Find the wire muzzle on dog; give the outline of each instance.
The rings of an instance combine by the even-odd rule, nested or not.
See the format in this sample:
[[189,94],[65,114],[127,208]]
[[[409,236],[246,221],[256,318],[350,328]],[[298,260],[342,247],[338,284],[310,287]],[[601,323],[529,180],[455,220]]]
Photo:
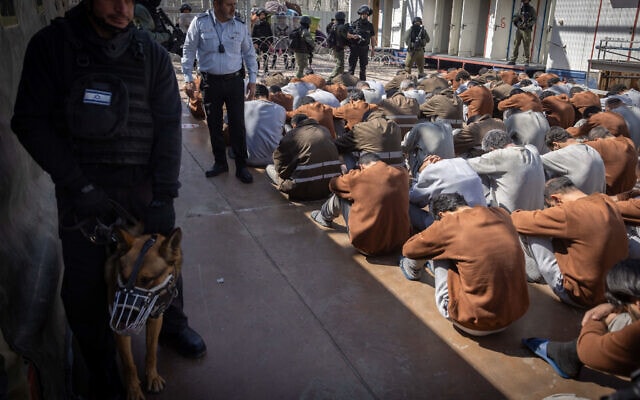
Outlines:
[[176,279],[173,274],[168,275],[162,283],[150,289],[142,288],[135,286],[136,280],[145,255],[157,240],[157,235],[152,235],[144,244],[137,258],[132,272],[125,285],[118,273],[117,283],[118,287],[115,294],[114,301],[110,308],[110,328],[119,335],[129,335],[138,334],[145,324],[149,317],[156,318],[161,315],[171,302],[177,295]]

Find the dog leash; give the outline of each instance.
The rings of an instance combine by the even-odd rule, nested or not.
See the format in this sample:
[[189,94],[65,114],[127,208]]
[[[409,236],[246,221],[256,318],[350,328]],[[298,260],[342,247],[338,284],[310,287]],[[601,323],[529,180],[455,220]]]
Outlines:
[[153,234],[150,238],[146,240],[136,260],[131,274],[126,284],[125,289],[127,291],[133,291],[137,278],[140,269],[144,258],[149,249],[154,245],[157,240],[157,235]]
[[78,221],[77,216],[73,216],[74,220],[74,224],[65,226],[62,222],[68,214],[72,212],[71,207],[62,212],[59,225],[61,230],[68,231],[79,230],[89,241],[95,244],[107,244],[117,242],[112,229],[116,226],[135,226],[140,222],[135,218],[116,201],[109,199],[109,203],[116,216],[115,221],[109,225],[104,224],[98,217],[89,217]]

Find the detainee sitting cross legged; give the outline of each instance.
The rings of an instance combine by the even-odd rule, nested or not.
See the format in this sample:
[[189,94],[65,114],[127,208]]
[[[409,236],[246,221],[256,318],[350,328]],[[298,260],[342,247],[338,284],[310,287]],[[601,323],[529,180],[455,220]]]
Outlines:
[[434,197],[430,206],[435,222],[426,229],[410,238],[403,246],[400,268],[408,280],[419,280],[422,273],[422,265],[418,268],[415,259],[427,257],[429,267],[434,274],[436,307],[440,313],[462,331],[475,336],[482,336],[502,331],[526,313],[529,303],[523,252],[520,246],[517,233],[506,210],[498,207],[469,206],[464,197],[458,193],[444,193]]
[[612,199],[601,193],[586,194],[577,188],[567,176],[547,180],[544,195],[547,208],[533,211],[516,210],[510,216],[520,236],[527,259],[527,278],[534,282],[546,282],[560,299],[567,304],[583,307],[592,307],[604,301],[605,277],[611,267],[628,256],[628,241],[625,226],[621,215]]
[[399,249],[409,236],[410,228],[408,207],[409,177],[405,168],[394,167],[382,161],[376,153],[365,153],[360,156],[358,163],[359,167],[343,175],[332,178],[328,186],[333,193],[320,209],[312,211],[311,218],[320,226],[331,227],[333,219],[342,214],[346,224],[351,243],[358,251],[366,255],[381,255]]

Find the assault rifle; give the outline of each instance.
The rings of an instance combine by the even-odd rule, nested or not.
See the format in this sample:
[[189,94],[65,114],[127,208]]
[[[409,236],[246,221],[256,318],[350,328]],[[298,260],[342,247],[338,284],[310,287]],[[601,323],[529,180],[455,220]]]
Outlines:
[[178,24],[173,24],[170,19],[167,15],[162,8],[158,7],[157,12],[160,18],[160,22],[164,31],[169,32],[171,36],[166,42],[162,43],[163,47],[167,49],[168,52],[176,54],[182,56],[184,42],[186,37],[185,33],[176,25]]
[[356,20],[346,26],[348,26],[348,33],[352,35],[352,37],[349,41],[351,46],[363,46],[369,43],[362,37],[361,33],[360,20]]
[[417,37],[416,35],[416,40],[413,41],[413,46],[414,50],[416,50],[423,47],[421,45],[424,32],[424,28],[420,28],[420,34],[419,32]]
[[416,52],[415,51],[423,49],[422,42],[423,38],[424,28],[421,27],[421,29],[419,33],[414,40],[412,47],[410,51]]

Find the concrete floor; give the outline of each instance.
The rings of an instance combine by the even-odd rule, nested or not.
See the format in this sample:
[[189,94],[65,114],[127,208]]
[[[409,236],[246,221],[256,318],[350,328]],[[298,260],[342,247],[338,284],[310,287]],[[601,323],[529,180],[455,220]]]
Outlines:
[[[433,280],[427,273],[419,282],[406,281],[396,264],[399,254],[382,257],[364,257],[349,245],[342,220],[338,229],[323,229],[309,220],[309,213],[322,202],[291,203],[270,185],[262,169],[252,169],[256,181],[249,186],[236,180],[232,162],[230,173],[208,179],[203,175],[213,162],[207,128],[203,122],[192,119],[185,106],[183,120],[182,187],[177,203],[177,223],[183,230],[185,310],[190,319],[190,325],[202,335],[208,346],[208,354],[200,360],[186,360],[166,348],[159,348],[159,371],[168,381],[163,394],[147,396],[151,399],[494,399],[541,399],[557,393],[570,393],[592,400],[626,385],[627,381],[584,368],[579,380],[564,380],[520,344],[520,338],[534,336],[568,340],[577,336],[582,313],[558,302],[543,285],[529,285],[531,305],[526,315],[501,334],[482,338],[468,337],[454,329],[434,308]],[[142,337],[137,337],[135,350],[140,371],[143,365]]]

